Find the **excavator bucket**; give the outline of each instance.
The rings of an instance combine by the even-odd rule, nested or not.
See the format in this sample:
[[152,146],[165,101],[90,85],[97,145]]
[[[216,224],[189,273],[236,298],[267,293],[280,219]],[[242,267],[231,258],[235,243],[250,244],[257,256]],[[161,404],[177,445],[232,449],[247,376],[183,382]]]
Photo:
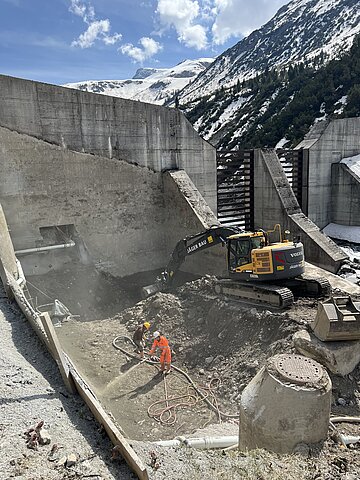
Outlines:
[[354,302],[350,296],[333,297],[323,302],[319,303],[317,313],[314,321],[311,326],[316,337],[323,341],[360,340],[360,302]]
[[151,296],[160,291],[160,285],[157,283],[154,284],[142,287],[141,291],[141,295],[143,299],[145,299]]

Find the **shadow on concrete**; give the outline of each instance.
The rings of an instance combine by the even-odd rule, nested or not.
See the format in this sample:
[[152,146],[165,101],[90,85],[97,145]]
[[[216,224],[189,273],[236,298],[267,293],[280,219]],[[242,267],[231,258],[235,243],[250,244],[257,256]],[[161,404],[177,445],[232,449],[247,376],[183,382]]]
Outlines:
[[37,395],[21,396],[14,398],[1,398],[0,403],[1,404],[6,404],[22,402],[26,402],[38,399],[43,399],[47,400],[51,399],[52,395],[50,394],[39,394]]

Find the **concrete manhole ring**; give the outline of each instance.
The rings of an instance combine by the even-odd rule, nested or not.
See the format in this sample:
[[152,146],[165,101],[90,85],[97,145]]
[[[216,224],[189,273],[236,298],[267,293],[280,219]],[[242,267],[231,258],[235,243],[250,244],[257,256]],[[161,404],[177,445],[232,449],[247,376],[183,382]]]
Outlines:
[[278,355],[274,360],[274,366],[278,373],[286,380],[297,384],[318,383],[322,378],[323,374],[323,370],[320,364],[309,358],[299,355],[288,355],[284,354],[282,355]]

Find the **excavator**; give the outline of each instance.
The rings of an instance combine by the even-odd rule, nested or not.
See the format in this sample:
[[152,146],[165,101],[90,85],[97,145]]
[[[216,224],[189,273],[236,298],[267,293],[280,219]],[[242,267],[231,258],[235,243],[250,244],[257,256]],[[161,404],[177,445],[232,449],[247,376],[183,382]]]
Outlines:
[[280,224],[276,224],[273,230],[265,231],[261,229],[253,232],[244,231],[238,227],[217,225],[196,234],[187,236],[176,244],[166,268],[157,278],[155,283],[142,288],[142,297],[146,298],[160,291],[168,291],[171,287],[174,277],[187,257],[210,247],[221,244],[227,248],[227,278],[219,278],[215,288],[216,293],[248,302],[281,308],[291,307],[294,302],[294,297],[304,296],[321,297],[331,295],[331,286],[326,278],[312,278],[305,275],[304,249],[300,239],[294,240],[288,240],[290,232],[286,230],[283,235]]

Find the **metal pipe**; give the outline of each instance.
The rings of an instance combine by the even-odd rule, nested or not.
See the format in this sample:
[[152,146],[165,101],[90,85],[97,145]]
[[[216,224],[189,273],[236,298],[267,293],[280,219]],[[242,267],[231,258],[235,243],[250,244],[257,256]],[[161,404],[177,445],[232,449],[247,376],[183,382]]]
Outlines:
[[221,437],[212,437],[192,438],[178,437],[172,440],[168,440],[153,442],[159,446],[169,447],[183,445],[189,448],[205,449],[209,449],[224,448],[232,446],[237,445],[239,440],[238,436],[225,436]]
[[346,445],[358,443],[360,442],[360,436],[356,436],[346,435],[341,434],[342,439],[345,444]]
[[54,245],[41,247],[19,250],[15,251],[15,255],[27,254],[52,250],[59,249],[67,248],[75,246],[75,242],[74,241],[70,241],[70,242],[63,244]]
[[336,423],[360,423],[360,417],[356,416],[346,416],[342,417],[338,416],[340,417],[331,417],[330,420],[331,422]]

